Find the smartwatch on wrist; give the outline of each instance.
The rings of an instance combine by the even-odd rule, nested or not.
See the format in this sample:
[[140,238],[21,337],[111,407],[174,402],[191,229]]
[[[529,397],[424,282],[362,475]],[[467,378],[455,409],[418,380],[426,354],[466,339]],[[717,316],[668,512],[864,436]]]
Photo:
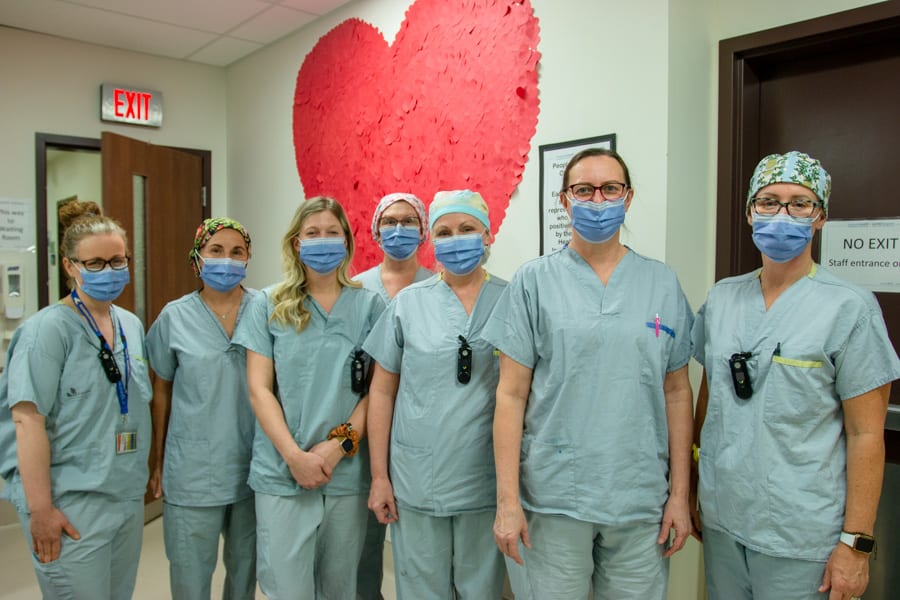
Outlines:
[[346,455],[352,451],[354,447],[354,443],[353,440],[347,437],[338,437],[339,443],[340,448],[343,455]]
[[840,537],[840,541],[848,546],[853,550],[865,554],[870,554],[875,550],[876,544],[874,537],[863,533],[853,533],[842,531]]

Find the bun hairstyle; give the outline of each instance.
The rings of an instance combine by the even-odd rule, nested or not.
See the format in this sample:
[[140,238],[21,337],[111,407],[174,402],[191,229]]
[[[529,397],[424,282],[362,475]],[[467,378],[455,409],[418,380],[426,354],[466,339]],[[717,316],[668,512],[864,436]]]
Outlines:
[[[127,248],[128,241],[126,232],[118,222],[108,217],[86,212],[70,221],[62,237],[59,252],[60,256],[70,259],[75,258],[76,248],[83,239],[95,235],[110,234],[110,233],[119,235]],[[74,281],[68,277],[68,284],[71,290],[74,286]]]

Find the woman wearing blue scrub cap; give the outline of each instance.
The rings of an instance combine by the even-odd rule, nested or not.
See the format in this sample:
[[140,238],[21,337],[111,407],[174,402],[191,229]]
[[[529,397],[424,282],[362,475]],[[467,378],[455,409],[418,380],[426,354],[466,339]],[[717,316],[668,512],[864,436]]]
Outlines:
[[172,600],[209,599],[212,576],[218,561],[220,536],[224,544],[223,557],[225,572],[223,596],[237,600],[254,598],[256,587],[256,525],[253,491],[247,484],[254,431],[254,418],[247,393],[245,349],[231,343],[232,335],[256,291],[242,285],[251,252],[251,238],[241,223],[229,218],[205,219],[197,229],[188,259],[200,283],[200,289],[166,304],[147,334],[147,351],[155,377],[152,407],[154,436],[149,492],[156,498],[164,496],[163,526],[166,555],[170,564],[170,587]]
[[444,266],[436,276],[403,289],[389,305],[363,346],[376,362],[370,395],[369,428],[373,480],[368,505],[381,523],[390,523],[397,595],[400,600],[471,598],[501,598],[503,585],[503,562],[490,533],[495,503],[495,485],[491,433],[498,365],[493,346],[483,339],[482,330],[506,282],[488,273],[482,266],[490,239],[488,208],[480,194],[468,190],[439,192],[430,206],[430,227],[436,257]]
[[256,493],[258,581],[262,591],[268,598],[356,598],[358,566],[366,530],[369,472],[366,430],[368,360],[361,347],[385,305],[379,295],[350,280],[347,271],[355,250],[352,232],[342,206],[333,199],[319,196],[307,200],[298,207],[282,240],[282,258],[286,279],[257,293],[234,334],[234,343],[247,349],[247,380],[251,404],[257,420],[248,485]]
[[845,599],[862,595],[868,583],[868,559],[876,544],[872,536],[881,487],[885,453],[883,431],[891,383],[900,376],[900,362],[888,337],[879,305],[872,293],[840,279],[814,262],[811,249],[813,234],[825,225],[832,180],[819,161],[799,151],[763,157],[751,177],[746,210],[763,266],[754,272],[721,280],[710,291],[693,327],[694,355],[705,369],[696,411],[700,514],[693,519],[699,532],[701,523],[708,591],[711,600],[764,598]]
[[126,235],[120,225],[105,216],[80,217],[66,229],[60,251],[71,290],[66,298],[39,311],[16,329],[8,349],[6,367],[0,378],[0,474],[6,480],[2,496],[14,504],[33,555],[32,560],[43,599],[104,598],[123,600],[132,597],[141,550],[144,521],[143,499],[148,476],[147,461],[150,448],[150,411],[151,387],[144,347],[144,328],[137,316],[113,304],[130,280]]
[[506,560],[515,597],[568,600],[628,598],[665,599],[669,557],[682,547],[691,529],[688,502],[692,396],[687,374],[692,314],[674,272],[660,262],[643,257],[619,242],[619,230],[634,194],[628,170],[619,154],[605,149],[588,149],[573,156],[564,172],[559,201],[572,218],[572,240],[566,248],[523,264],[503,293],[485,329],[484,337],[501,352],[494,424],[494,448],[497,470],[497,509],[493,535]]

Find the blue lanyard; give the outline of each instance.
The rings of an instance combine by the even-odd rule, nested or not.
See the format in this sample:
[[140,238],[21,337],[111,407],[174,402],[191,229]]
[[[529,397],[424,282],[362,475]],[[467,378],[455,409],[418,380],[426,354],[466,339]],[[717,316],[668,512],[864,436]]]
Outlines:
[[[128,414],[128,393],[127,388],[130,374],[129,365],[129,355],[127,345],[127,341],[120,320],[116,318],[123,347],[125,367],[124,383],[121,377],[116,383],[116,390],[120,409],[120,413],[124,416]],[[89,310],[80,299],[74,288],[71,293],[71,297],[76,307],[88,323],[94,333],[98,338],[101,346],[101,350],[106,350],[112,356],[111,360],[115,361],[114,355],[112,350],[100,331],[96,322]]]

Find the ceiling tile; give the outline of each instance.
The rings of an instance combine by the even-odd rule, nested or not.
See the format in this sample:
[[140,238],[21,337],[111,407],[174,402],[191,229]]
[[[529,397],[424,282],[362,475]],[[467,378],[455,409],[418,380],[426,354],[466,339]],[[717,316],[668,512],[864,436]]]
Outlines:
[[265,44],[273,42],[289,34],[316,19],[316,15],[279,6],[272,6],[271,8],[240,26],[229,32],[229,36]]
[[269,8],[272,4],[259,0],[154,0],[149,2],[145,0],[69,0],[75,4],[99,8],[120,14],[124,14],[213,33],[225,33]]
[[215,41],[186,58],[188,60],[216,66],[224,67],[262,47],[264,45],[228,37],[220,37]]
[[96,9],[53,0],[3,0],[2,23],[16,27],[96,44],[148,53],[173,58],[184,58],[214,40],[215,35],[138,18],[120,15]]
[[280,0],[279,4],[287,7],[321,16],[328,13],[350,1],[348,0]]

